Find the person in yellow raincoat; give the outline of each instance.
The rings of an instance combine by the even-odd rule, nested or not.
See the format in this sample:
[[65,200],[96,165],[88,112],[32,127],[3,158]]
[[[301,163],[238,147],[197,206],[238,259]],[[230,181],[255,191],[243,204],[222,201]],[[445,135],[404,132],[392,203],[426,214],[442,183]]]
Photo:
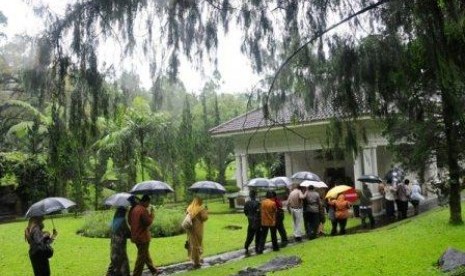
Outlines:
[[188,212],[192,219],[192,227],[187,231],[188,245],[188,255],[193,264],[194,268],[201,268],[201,256],[203,252],[203,235],[204,223],[208,218],[208,213],[202,204],[202,199],[198,197],[195,197],[187,209],[187,214]]

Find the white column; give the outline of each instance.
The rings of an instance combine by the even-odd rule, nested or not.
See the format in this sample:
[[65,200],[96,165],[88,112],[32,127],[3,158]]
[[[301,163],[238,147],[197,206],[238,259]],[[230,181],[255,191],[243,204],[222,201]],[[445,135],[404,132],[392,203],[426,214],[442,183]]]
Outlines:
[[241,173],[242,185],[241,189],[246,190],[247,190],[248,175],[248,165],[247,154],[241,154]]
[[358,190],[359,189],[361,188],[361,184],[356,180],[362,175],[363,164],[362,163],[362,153],[360,153],[355,157],[354,155],[354,169],[353,167],[354,174],[354,178],[355,186]]
[[293,166],[292,162],[291,153],[287,152],[284,153],[285,163],[285,174],[290,177],[294,172],[293,170]]
[[[367,174],[378,175],[377,156],[377,148],[375,147],[371,147],[367,148],[364,148],[362,152],[363,152],[363,174]],[[378,195],[379,193],[378,188],[378,184],[372,184],[370,185],[369,185],[371,192],[372,190],[373,195]]]
[[241,154],[237,154],[235,155],[236,169],[236,173],[235,171],[236,177],[236,184],[239,189],[242,189],[243,184],[242,175],[242,163]]

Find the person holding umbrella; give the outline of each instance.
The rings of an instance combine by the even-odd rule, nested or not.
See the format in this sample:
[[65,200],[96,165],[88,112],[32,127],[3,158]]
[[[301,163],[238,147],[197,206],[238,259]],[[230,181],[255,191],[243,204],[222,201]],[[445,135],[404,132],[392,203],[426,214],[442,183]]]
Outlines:
[[373,217],[372,208],[372,201],[371,203],[372,194],[368,186],[365,182],[362,182],[362,189],[357,191],[360,201],[360,216],[361,220],[362,228],[366,228],[366,218],[368,218],[370,223],[370,228],[374,228],[375,224],[374,215]]
[[258,253],[259,249],[260,237],[260,202],[256,198],[256,194],[257,194],[255,190],[250,190],[249,194],[250,200],[247,201],[244,206],[244,213],[248,220],[247,237],[244,245],[245,253],[246,255],[250,255],[248,249],[253,240],[255,239],[255,253]]
[[345,195],[342,192],[337,195],[336,199],[329,200],[329,204],[333,205],[335,209],[335,215],[336,221],[340,228],[339,233],[340,235],[344,235],[346,232],[345,228],[346,226],[349,215],[350,202],[345,199]]
[[193,267],[196,269],[201,267],[201,256],[203,253],[203,228],[204,223],[208,218],[208,214],[207,210],[203,207],[202,203],[202,199],[199,197],[195,197],[191,203],[188,207],[186,211],[190,215],[192,222],[192,227],[187,230],[188,244],[188,255],[193,264]]
[[131,233],[128,225],[126,216],[127,206],[130,204],[135,207],[135,196],[128,193],[118,193],[108,198],[105,202],[105,204],[117,207],[113,219],[111,227],[111,243],[110,264],[107,271],[107,276],[130,276],[130,271],[129,262],[126,247],[127,249],[127,238],[131,238]]
[[44,218],[43,216],[34,216],[29,218],[28,226],[25,230],[25,238],[29,245],[29,255],[35,276],[47,276],[51,274],[50,270],[49,259],[54,251],[44,252],[44,248],[51,245],[58,233],[54,228],[51,237],[49,232],[43,230],[45,225],[43,224]]
[[262,254],[264,249],[267,237],[269,231],[271,232],[271,236],[272,244],[273,251],[279,251],[279,248],[277,240],[276,219],[277,208],[274,200],[273,199],[273,193],[269,190],[266,194],[266,198],[261,201],[260,213],[261,215],[261,230],[260,245],[259,249],[258,254]]
[[302,234],[303,212],[303,201],[306,197],[306,193],[307,192],[303,193],[296,182],[292,186],[292,190],[288,197],[287,206],[288,210],[292,216],[293,222],[293,231],[294,237],[297,242],[302,242]]
[[285,228],[284,225],[284,213],[283,206],[281,201],[277,196],[276,192],[272,190],[273,197],[273,201],[274,199],[277,208],[276,219],[276,228],[278,233],[279,233],[281,240],[281,247],[286,247],[288,243],[287,233]]
[[151,238],[150,227],[154,218],[154,214],[152,206],[149,213],[150,200],[150,196],[145,194],[141,199],[139,203],[134,207],[129,215],[128,220],[130,226],[131,232],[131,241],[136,244],[138,253],[133,273],[133,276],[141,276],[144,268],[145,263],[153,275],[159,274],[159,270],[154,266],[150,255],[149,248]]

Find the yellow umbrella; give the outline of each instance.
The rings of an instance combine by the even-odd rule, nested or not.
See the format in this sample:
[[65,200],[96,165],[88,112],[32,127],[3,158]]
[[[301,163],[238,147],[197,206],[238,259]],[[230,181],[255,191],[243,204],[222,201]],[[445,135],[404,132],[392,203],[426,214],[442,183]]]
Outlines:
[[327,192],[326,197],[327,198],[336,198],[338,194],[342,193],[351,189],[352,189],[352,187],[347,185],[339,185],[332,188]]

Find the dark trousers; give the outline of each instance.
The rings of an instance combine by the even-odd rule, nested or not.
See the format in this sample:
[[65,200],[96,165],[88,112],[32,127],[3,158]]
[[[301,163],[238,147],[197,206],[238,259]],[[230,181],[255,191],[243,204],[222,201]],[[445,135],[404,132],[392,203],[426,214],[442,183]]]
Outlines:
[[331,227],[331,233],[329,234],[334,235],[338,234],[337,233],[337,221],[336,219],[332,219],[330,220],[331,222],[332,229]]
[[339,234],[344,235],[346,232],[345,227],[346,229],[347,219],[336,219],[336,221],[339,226]]
[[414,210],[414,215],[418,215],[419,211],[419,200],[411,200],[410,202],[412,203]]
[[395,218],[395,208],[394,201],[392,200],[386,200],[385,205],[386,203],[386,217],[389,219]]
[[398,211],[398,218],[399,220],[407,218],[408,202],[409,201],[406,201],[396,200]]
[[255,250],[256,254],[259,250],[260,242],[260,227],[249,224],[247,230],[247,235],[244,247],[247,251],[249,247],[253,240],[255,240]]
[[[304,211],[303,214],[303,218],[305,234],[308,235],[309,231],[310,231],[309,228],[309,212],[307,211]],[[305,210],[305,208],[303,209]]]
[[320,213],[308,212],[306,213],[307,217],[307,222],[308,224],[307,231],[306,233],[309,239],[312,239],[317,237],[319,224],[320,224]]
[[275,226],[262,226],[261,229],[260,241],[260,245],[259,252],[262,253],[264,249],[268,233],[269,230],[271,234],[272,246],[273,250],[275,251],[279,250],[279,248],[277,240],[277,230]]
[[374,228],[375,224],[375,221],[372,212],[372,208],[370,207],[366,208],[360,208],[360,214],[362,227],[364,228],[367,226],[366,223],[366,218],[368,218],[370,223],[370,227],[373,228]]
[[157,270],[153,264],[149,251],[149,242],[145,243],[138,243],[136,244],[138,251],[134,269],[133,276],[141,276],[143,271],[144,265],[145,264],[146,264],[149,270],[154,274]]
[[34,273],[35,276],[50,276],[51,272],[50,273],[49,259],[39,254],[33,254],[29,253],[30,259]]
[[281,240],[281,242],[285,244],[286,243],[288,242],[287,233],[285,229],[283,221],[284,221],[284,217],[282,214],[282,217],[279,217],[278,215],[276,222],[276,228],[278,233],[279,233]]

